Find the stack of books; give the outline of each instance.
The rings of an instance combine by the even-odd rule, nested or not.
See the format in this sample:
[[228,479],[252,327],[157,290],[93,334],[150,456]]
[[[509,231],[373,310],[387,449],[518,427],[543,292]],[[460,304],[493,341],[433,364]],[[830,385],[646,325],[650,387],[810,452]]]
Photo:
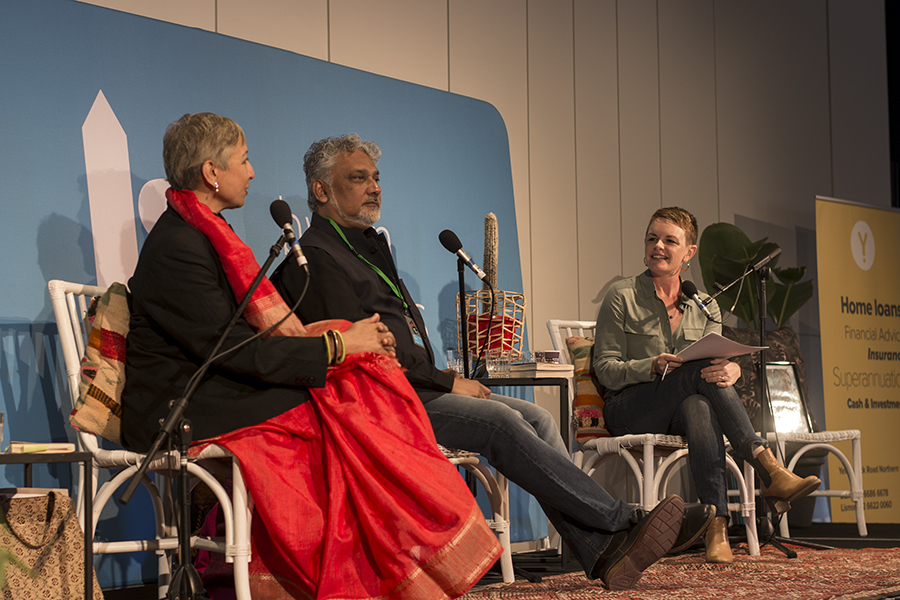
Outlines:
[[550,377],[554,378],[559,377],[570,377],[574,375],[574,365],[539,362],[532,362],[528,363],[519,363],[511,365],[510,372],[510,377],[528,377],[533,378]]
[[68,453],[75,452],[75,443],[37,442],[16,442],[14,441],[9,444],[8,452],[15,454],[22,453]]
[[69,497],[69,493],[67,489],[49,488],[23,488],[4,488],[0,489],[0,499],[16,499],[40,497],[46,496],[51,492],[55,492],[65,497]]

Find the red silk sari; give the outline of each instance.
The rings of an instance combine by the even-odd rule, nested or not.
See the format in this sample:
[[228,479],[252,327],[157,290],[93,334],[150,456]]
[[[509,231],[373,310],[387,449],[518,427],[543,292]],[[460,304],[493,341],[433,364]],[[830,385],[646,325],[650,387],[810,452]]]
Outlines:
[[[271,598],[372,599],[379,598],[430,599],[452,598],[463,594],[488,570],[502,551],[458,472],[440,453],[424,408],[393,358],[386,355],[357,354],[348,356],[343,364],[329,369],[326,388],[309,388],[313,399],[268,421],[193,444],[192,454],[211,443],[226,447],[240,459],[255,508],[252,530],[251,589],[254,599]],[[169,203],[190,223],[210,238],[219,255],[236,296],[246,292],[243,280],[259,270],[247,265],[246,247],[223,221],[215,217],[191,192],[168,192]],[[288,309],[266,279],[251,301],[252,325],[261,330]],[[318,323],[305,327],[297,319],[290,330],[277,329],[275,334],[314,335],[330,328],[345,330],[350,324],[341,321]]]

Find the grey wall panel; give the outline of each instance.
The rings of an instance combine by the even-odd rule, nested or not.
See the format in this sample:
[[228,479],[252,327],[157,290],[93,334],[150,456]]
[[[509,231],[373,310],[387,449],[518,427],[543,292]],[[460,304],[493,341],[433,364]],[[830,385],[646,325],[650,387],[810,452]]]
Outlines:
[[577,262],[578,266],[578,315],[556,314],[553,318],[577,318],[583,320],[595,320],[604,291],[610,282],[622,274],[621,210],[620,195],[618,68],[616,1],[576,0],[574,9],[575,23],[575,95],[577,211],[570,217],[575,223],[578,242]]
[[832,119],[832,154],[834,170],[834,197],[882,206],[890,206],[890,180],[887,77],[884,2],[877,0],[861,0],[853,3],[829,2],[828,7],[831,109]]
[[638,0],[618,3],[618,77],[620,128],[620,147],[623,259],[623,274],[630,275],[642,270],[642,239],[650,214],[661,206],[660,171],[660,133],[658,35],[656,0]]

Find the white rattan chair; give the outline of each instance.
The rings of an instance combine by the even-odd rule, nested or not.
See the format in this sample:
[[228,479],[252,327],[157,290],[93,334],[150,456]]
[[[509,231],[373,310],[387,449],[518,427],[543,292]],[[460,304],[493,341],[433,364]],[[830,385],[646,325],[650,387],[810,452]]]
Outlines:
[[[225,554],[226,562],[233,562],[236,593],[239,600],[250,600],[248,564],[250,559],[250,517],[252,505],[244,483],[241,468],[236,457],[222,447],[210,446],[198,457],[188,461],[188,472],[195,478],[206,483],[217,498],[224,516],[226,533],[224,539],[191,537],[192,547]],[[81,363],[89,330],[85,317],[90,299],[103,294],[106,288],[54,280],[48,283],[64,359],[70,406],[63,402],[61,408],[67,416],[78,400]],[[159,554],[158,591],[160,599],[166,597],[171,577],[171,559],[177,548],[178,539],[173,517],[174,508],[151,477],[145,475],[141,481],[150,495],[156,527],[155,539],[102,542],[93,542],[93,554],[109,554],[148,551],[155,551]],[[84,485],[85,478],[90,476],[95,493],[93,499],[93,523],[95,528],[104,507],[117,489],[126,484],[137,470],[145,455],[121,449],[112,450],[101,447],[98,436],[88,432],[75,430],[79,449],[92,453],[93,473],[79,472],[80,485]],[[149,468],[160,475],[160,487],[168,486],[167,473],[177,474],[179,467],[177,451],[159,456]],[[231,497],[213,475],[213,470],[233,478]],[[99,469],[112,469],[116,473],[98,488]],[[84,506],[79,493],[78,511],[80,522],[84,526]]]
[[503,550],[500,560],[502,578],[505,583],[512,583],[515,579],[514,570],[511,555],[511,547],[509,525],[509,499],[508,480],[499,472],[495,474],[478,453],[452,449],[438,446],[452,464],[463,467],[466,471],[472,473],[482,485],[487,494],[493,518],[487,520],[488,525],[497,535]]
[[[793,431],[767,432],[767,438],[776,457],[792,472],[807,453],[822,450],[835,455],[841,462],[846,475],[849,489],[842,487],[843,477],[833,478],[823,483],[823,487],[811,493],[810,497],[835,497],[851,499],[855,504],[855,514],[859,535],[864,538],[867,534],[864,510],[865,504],[862,477],[861,444],[861,432],[857,430],[834,430],[818,431],[816,422],[808,414],[807,387],[801,376],[806,371],[798,337],[791,327],[785,327],[775,332],[770,332],[766,343],[768,347],[766,360],[770,364],[793,365],[804,425],[796,424]],[[747,357],[738,357],[734,360],[741,366],[743,373],[742,382],[746,393],[758,393],[758,364]],[[726,328],[722,334],[741,343],[754,343],[758,338],[756,332]],[[779,533],[782,537],[789,537],[789,511],[780,518]],[[851,461],[835,444],[849,442],[851,450]]]
[[[577,445],[581,456],[576,457],[576,463],[591,476],[596,468],[607,461],[617,457],[621,457],[630,468],[638,487],[641,507],[651,511],[666,495],[670,477],[675,473],[679,461],[687,456],[689,450],[687,441],[679,436],[646,433],[620,436],[599,437]],[[740,512],[744,519],[748,548],[751,555],[760,555],[756,523],[754,472],[750,465],[745,464],[743,471],[731,457],[726,454],[726,466],[736,479],[740,503],[729,502],[729,511]],[[560,362],[572,363],[566,340],[572,336],[594,338],[597,323],[590,321],[547,320],[547,324],[554,349],[560,350]],[[570,399],[574,399],[576,386],[573,378],[570,388]],[[571,415],[562,415],[561,418],[568,418],[572,422]]]
[[[849,481],[849,489],[821,488],[811,493],[811,497],[836,497],[849,498],[855,502],[855,510],[858,532],[861,537],[867,537],[867,531],[864,510],[864,495],[862,483],[861,437],[860,430],[842,430],[838,431],[823,431],[811,433],[794,432],[790,433],[769,433],[767,437],[770,444],[774,449],[777,445],[779,459],[783,461],[787,444],[800,444],[800,448],[795,452],[786,467],[793,472],[801,457],[808,452],[817,449],[823,449],[835,455],[842,463]],[[789,529],[788,520],[789,512],[783,514],[779,526],[779,536],[789,538]],[[852,463],[833,443],[850,441],[852,450]]]

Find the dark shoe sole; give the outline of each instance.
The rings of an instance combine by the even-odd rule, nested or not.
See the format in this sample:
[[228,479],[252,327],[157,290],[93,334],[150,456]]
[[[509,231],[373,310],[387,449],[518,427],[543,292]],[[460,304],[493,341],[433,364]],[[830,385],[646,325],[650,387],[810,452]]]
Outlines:
[[635,526],[614,556],[600,574],[600,578],[610,591],[618,591],[632,588],[641,577],[644,570],[661,558],[671,549],[680,530],[684,512],[683,499],[673,495],[664,500],[640,523]]
[[705,521],[698,527],[690,537],[682,537],[688,534],[684,531],[684,526],[688,518],[687,514],[689,510],[695,509],[698,507],[694,507],[685,509],[685,515],[681,530],[678,535],[675,541],[675,545],[669,552],[671,555],[678,554],[684,551],[700,541],[703,536],[714,519],[716,515],[715,506],[707,513]]

